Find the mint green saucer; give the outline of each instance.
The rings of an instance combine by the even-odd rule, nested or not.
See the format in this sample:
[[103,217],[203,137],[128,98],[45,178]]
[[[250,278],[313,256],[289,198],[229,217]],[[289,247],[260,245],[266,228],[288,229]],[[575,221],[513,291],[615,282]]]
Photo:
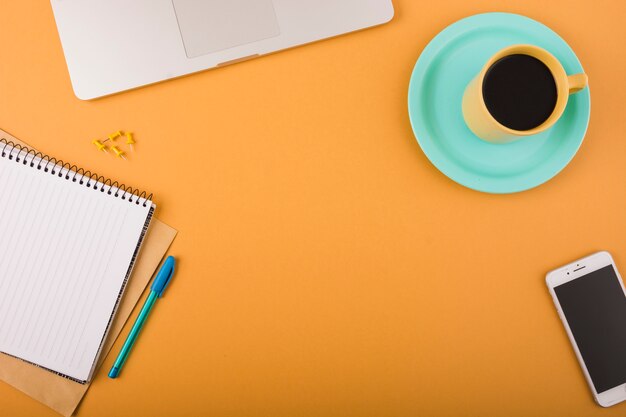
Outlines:
[[507,144],[491,144],[476,137],[467,127],[463,119],[461,105],[464,88],[495,52],[509,45],[525,43],[543,47],[558,58],[568,74],[584,72],[580,62],[565,41],[549,28],[527,17],[504,13],[488,13],[468,17],[453,24],[438,34],[425,48],[414,67],[410,83],[408,97],[409,114],[414,133],[424,153],[439,170],[453,180],[469,188],[490,193],[513,193],[533,188],[549,180],[562,170],[574,156],[582,143],[590,118],[590,96],[588,88],[571,96],[562,118],[548,131]]

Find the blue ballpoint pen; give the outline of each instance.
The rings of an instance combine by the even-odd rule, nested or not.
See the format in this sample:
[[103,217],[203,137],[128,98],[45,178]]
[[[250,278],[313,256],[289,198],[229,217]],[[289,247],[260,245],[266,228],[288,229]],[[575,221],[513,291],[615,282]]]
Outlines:
[[108,375],[111,378],[116,378],[119,374],[153,306],[157,299],[161,297],[172,277],[174,273],[175,259],[171,255],[165,261],[154,280],[150,289],[150,293],[143,306],[117,358]]

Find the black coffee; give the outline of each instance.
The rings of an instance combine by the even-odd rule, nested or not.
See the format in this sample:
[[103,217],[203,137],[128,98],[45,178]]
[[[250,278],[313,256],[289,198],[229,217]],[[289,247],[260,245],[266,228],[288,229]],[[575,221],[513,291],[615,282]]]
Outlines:
[[557,100],[557,92],[556,83],[548,67],[538,59],[528,55],[516,54],[499,59],[486,72],[482,87],[483,96],[488,110],[497,121],[508,128],[521,131],[533,129],[547,120],[554,110]]

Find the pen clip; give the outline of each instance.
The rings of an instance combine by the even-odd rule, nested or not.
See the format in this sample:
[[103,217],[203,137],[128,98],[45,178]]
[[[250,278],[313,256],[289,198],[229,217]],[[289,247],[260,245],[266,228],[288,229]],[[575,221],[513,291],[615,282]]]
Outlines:
[[158,296],[160,298],[162,297],[164,292],[169,284],[174,274],[174,268],[172,265],[172,267],[169,271],[169,273],[165,279],[166,279],[165,283],[164,283]]
[[173,256],[168,256],[163,265],[157,274],[151,287],[152,291],[156,292],[158,297],[161,298],[172,277],[174,273],[175,260]]

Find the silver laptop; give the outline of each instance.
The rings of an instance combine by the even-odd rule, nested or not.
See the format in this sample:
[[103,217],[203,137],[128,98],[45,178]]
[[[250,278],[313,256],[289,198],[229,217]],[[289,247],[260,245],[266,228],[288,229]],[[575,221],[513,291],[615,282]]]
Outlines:
[[394,15],[392,0],[51,0],[54,13],[75,94],[80,99],[92,99],[199,71],[238,62],[280,50],[388,22]]

